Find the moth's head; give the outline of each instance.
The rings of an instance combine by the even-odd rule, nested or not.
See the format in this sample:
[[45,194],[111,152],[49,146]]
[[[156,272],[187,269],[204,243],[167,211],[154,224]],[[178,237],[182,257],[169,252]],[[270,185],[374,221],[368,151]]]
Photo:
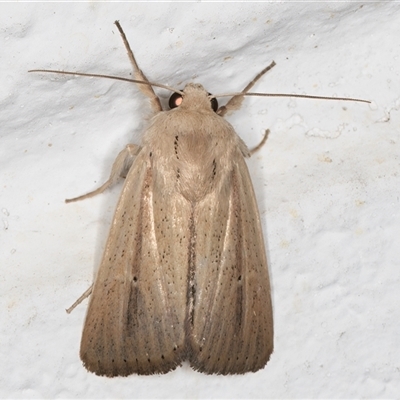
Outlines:
[[169,106],[171,109],[179,107],[183,109],[209,110],[213,110],[215,113],[218,109],[218,103],[215,98],[211,98],[211,94],[207,92],[201,84],[190,83],[185,86],[183,90],[183,95],[176,92],[171,95],[169,101]]

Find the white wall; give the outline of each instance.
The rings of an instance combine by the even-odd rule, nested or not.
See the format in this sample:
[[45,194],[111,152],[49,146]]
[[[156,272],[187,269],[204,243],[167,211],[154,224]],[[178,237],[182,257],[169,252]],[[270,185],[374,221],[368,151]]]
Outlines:
[[[400,368],[399,136],[400,6],[394,2],[356,3],[105,3],[0,3],[0,120],[0,273],[1,313],[0,396],[18,398],[136,398],[140,397],[189,398],[265,398],[397,397],[400,392]],[[79,358],[79,342],[87,304],[86,300],[69,316],[64,311],[90,284],[99,260],[121,186],[87,201],[66,205],[64,199],[90,191],[106,180],[114,157],[129,142],[139,142],[148,109],[147,103],[134,85],[99,79],[27,74],[30,68],[50,68],[130,76],[130,64],[113,21],[119,19],[142,68],[151,80],[180,87],[186,81],[200,82],[212,93],[238,91],[273,59],[278,65],[256,86],[257,91],[360,97],[374,101],[372,106],[359,103],[267,98],[247,98],[241,110],[228,118],[250,148],[259,141],[265,128],[272,129],[267,144],[249,162],[263,223],[271,275],[275,323],[275,351],[266,368],[258,373],[227,377],[202,375],[185,366],[163,376],[106,379],[86,372]]]

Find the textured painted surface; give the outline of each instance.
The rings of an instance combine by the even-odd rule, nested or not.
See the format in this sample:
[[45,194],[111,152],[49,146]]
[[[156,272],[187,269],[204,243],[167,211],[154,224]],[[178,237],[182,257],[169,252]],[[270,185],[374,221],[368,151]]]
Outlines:
[[[0,4],[1,39],[0,132],[0,294],[1,319],[0,396],[19,398],[63,397],[67,398],[208,397],[272,397],[279,398],[396,397],[400,391],[400,296],[399,137],[400,6],[392,2],[370,4],[352,3],[273,3],[45,4]],[[351,103],[269,98],[246,99],[240,110],[228,118],[240,136],[251,147],[259,141],[266,127],[272,130],[266,145],[248,162],[263,222],[270,268],[275,324],[275,350],[266,368],[258,373],[230,377],[208,376],[194,372],[186,365],[167,375],[106,379],[86,372],[77,355],[87,302],[68,315],[64,311],[89,285],[99,262],[120,188],[83,202],[66,205],[63,200],[92,190],[107,178],[113,160],[127,142],[138,142],[146,120],[146,102],[133,85],[98,79],[28,75],[28,68],[49,68],[128,75],[131,67],[113,21],[119,18],[141,67],[151,80],[181,87],[190,80],[202,83],[212,94],[239,90],[272,59],[278,64],[257,86],[257,91],[285,92],[362,97],[374,101],[373,106]]]

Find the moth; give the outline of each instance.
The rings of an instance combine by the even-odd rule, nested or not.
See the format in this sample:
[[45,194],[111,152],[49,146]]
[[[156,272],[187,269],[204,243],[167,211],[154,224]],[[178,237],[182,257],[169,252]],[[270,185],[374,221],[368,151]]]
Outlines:
[[[168,373],[186,360],[195,370],[209,374],[240,374],[263,369],[273,352],[273,317],[269,276],[259,212],[245,159],[251,152],[223,116],[229,111],[238,109],[251,88],[275,63],[262,70],[241,92],[234,94],[224,107],[218,107],[216,99],[199,84],[189,83],[181,90],[171,89],[170,110],[164,111],[152,86],[167,86],[151,83],[139,68],[120,24],[116,21],[134,70],[135,79],[62,71],[40,70],[34,71],[112,78],[138,83],[140,90],[149,98],[154,114],[139,146],[130,144],[119,153],[107,182],[96,190],[66,202],[81,200],[102,192],[122,178],[126,178],[116,209],[100,267],[92,287],[68,311],[91,294],[81,341],[80,356],[85,367],[96,374],[110,377],[143,374]],[[294,95],[298,97],[322,98],[317,96]]]

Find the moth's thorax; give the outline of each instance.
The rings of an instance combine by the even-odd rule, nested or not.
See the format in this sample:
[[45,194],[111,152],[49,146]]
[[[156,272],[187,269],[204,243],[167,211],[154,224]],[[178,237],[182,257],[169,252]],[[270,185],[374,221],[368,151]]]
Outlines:
[[[152,170],[157,173],[156,181],[160,179],[165,187],[173,192],[178,191],[189,201],[198,202],[222,183],[233,167],[233,161],[237,156],[241,157],[241,150],[240,141],[232,126],[209,107],[209,111],[203,107],[198,108],[189,102],[186,108],[182,105],[175,109],[157,114],[153,120],[143,139],[143,149],[146,153],[151,154]],[[184,92],[192,102],[197,98],[201,101],[205,100],[209,101],[207,92],[199,85],[186,85]]]

